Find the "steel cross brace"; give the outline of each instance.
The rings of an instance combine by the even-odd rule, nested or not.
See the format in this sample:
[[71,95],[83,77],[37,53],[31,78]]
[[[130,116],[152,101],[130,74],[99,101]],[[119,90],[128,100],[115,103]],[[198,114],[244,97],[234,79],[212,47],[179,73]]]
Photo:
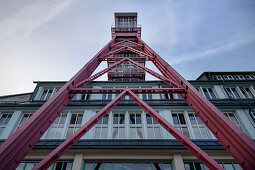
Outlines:
[[153,109],[147,104],[137,96],[130,90],[128,88],[128,95],[142,108],[152,117],[163,127],[172,135],[182,144],[190,151],[192,152],[194,156],[195,156],[202,162],[210,169],[215,169],[215,170],[219,169],[223,170],[223,168],[214,160],[209,156],[202,150],[189,139],[185,136],[172,125],[161,116]]
[[0,169],[15,169],[24,158],[31,150],[32,148],[38,141],[54,121],[56,118],[68,104],[74,95],[69,93],[70,89],[74,88],[75,84],[83,80],[88,78],[97,67],[100,63],[99,59],[107,53],[109,52],[110,48],[110,44],[116,40],[112,39],[109,43],[92,58],[87,64],[66,83],[61,89],[42,106],[33,114],[29,120],[28,120],[9,137],[0,147]]
[[223,170],[223,168],[203,151],[196,145],[190,140],[186,137],[180,132],[172,125],[162,117],[154,110],[148,105],[133,93],[131,89],[125,88],[119,95],[102,109],[86,123],[77,131],[66,140],[54,150],[38,164],[37,165],[33,170],[45,169],[47,168],[60,157],[63,155],[66,150],[67,150],[74,144],[87,132],[105,115],[115,106],[127,95],[128,95],[141,107],[161,125],[170,133],[181,143],[189,150],[210,169],[219,169]]
[[243,132],[232,122],[217,108],[208,100],[201,94],[186,80],[176,71],[163,59],[155,52],[144,42],[138,37],[137,37],[140,43],[144,45],[144,51],[148,54],[155,57],[152,61],[155,65],[165,77],[169,78],[173,78],[173,80],[179,84],[181,88],[185,88],[187,90],[187,94],[180,94],[186,102],[193,110],[196,114],[204,123],[210,130],[225,148],[233,157],[243,169],[255,169],[255,142]]
[[35,170],[39,170],[46,169],[54,162],[60,157],[63,155],[66,150],[67,150],[74,144],[87,132],[105,115],[115,106],[126,96],[127,91],[125,90],[124,90],[113,100],[102,109],[94,116],[80,128],[72,135],[61,144],[47,156],[38,164],[32,169]]

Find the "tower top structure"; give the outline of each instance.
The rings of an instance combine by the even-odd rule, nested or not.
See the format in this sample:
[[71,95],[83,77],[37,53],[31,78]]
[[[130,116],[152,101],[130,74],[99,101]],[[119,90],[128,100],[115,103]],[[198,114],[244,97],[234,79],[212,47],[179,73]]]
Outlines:
[[[133,41],[137,41],[138,44],[137,37],[141,37],[141,27],[137,25],[137,13],[135,12],[126,12],[124,13],[114,13],[115,25],[111,27],[112,37],[116,43],[121,42],[123,39],[128,40],[123,43],[118,44],[115,48],[123,47],[128,45],[133,47],[138,50],[141,51],[140,47],[137,47],[133,44],[129,42]],[[108,80],[111,81],[144,81],[145,79],[145,72],[142,70],[135,67],[129,63],[127,62],[122,63],[124,64],[119,65],[119,66],[108,73]],[[111,66],[122,59],[127,57],[137,61],[139,60],[139,64],[143,66],[145,66],[145,64],[146,58],[143,56],[134,52],[127,50],[122,50],[124,51],[114,53],[114,54],[107,56],[108,66],[109,67]]]

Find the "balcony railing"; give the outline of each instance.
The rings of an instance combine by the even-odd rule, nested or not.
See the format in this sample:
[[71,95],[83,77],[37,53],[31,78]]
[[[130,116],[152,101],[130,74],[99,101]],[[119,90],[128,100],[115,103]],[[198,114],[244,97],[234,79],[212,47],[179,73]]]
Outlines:
[[126,32],[126,33],[130,32],[134,32],[136,33],[137,31],[138,36],[141,37],[141,26],[135,27],[117,27],[114,25],[111,26],[112,37],[113,37],[117,34],[116,33],[122,32]]

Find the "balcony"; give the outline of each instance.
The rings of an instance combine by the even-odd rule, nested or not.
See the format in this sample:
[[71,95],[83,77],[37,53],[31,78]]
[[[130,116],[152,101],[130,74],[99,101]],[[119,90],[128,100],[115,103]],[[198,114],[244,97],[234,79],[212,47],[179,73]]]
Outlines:
[[136,35],[141,38],[141,26],[135,27],[117,27],[114,25],[111,26],[112,38],[118,35],[119,36],[130,36],[135,35],[136,37]]

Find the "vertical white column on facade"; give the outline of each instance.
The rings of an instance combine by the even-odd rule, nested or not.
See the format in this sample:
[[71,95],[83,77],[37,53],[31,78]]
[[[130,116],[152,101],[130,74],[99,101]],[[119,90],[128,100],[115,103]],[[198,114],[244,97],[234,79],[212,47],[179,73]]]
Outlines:
[[82,170],[83,168],[83,162],[84,164],[83,158],[83,154],[75,154],[74,158],[73,167],[72,165],[72,170]]
[[216,94],[216,98],[217,97],[220,99],[225,99],[226,97],[221,87],[219,86],[221,85],[213,85],[213,88]]
[[184,163],[183,159],[181,154],[173,154],[173,162],[172,160],[173,165],[173,169],[176,170],[185,170]]
[[253,86],[249,86],[252,94],[253,94],[254,97],[255,95],[255,91]]
[[[102,99],[102,94],[91,94],[91,100],[98,100]],[[93,88],[102,88],[99,86],[93,86]]]
[[[112,94],[112,99],[116,99],[115,98],[117,94]],[[115,87],[112,88],[115,89]]]
[[[152,94],[152,99],[160,99],[160,94]],[[154,86],[151,88],[158,88],[158,86]]]
[[[127,94],[124,99],[127,100],[129,99],[129,96]],[[128,88],[127,85],[126,88]]]
[[0,138],[1,139],[6,139],[15,131],[20,120],[22,116],[22,111],[14,111],[14,113],[13,113],[11,118],[3,132]]
[[66,119],[64,126],[63,132],[61,138],[61,139],[65,139],[66,137],[66,133],[67,135],[68,128],[71,118],[71,111],[68,111]]
[[39,87],[35,97],[34,100],[39,100],[41,95],[43,92],[43,87]]
[[[83,125],[87,122],[95,115],[92,110],[84,110],[84,112],[82,120],[82,125]],[[92,139],[93,137],[93,130],[94,132],[93,128],[95,127],[93,127],[84,135],[83,135],[81,139]]]
[[[138,94],[138,96],[141,100],[142,98],[142,94]],[[138,87],[141,88],[141,86]]]
[[248,115],[246,114],[249,113],[248,109],[246,113],[245,111],[241,109],[237,109],[236,111],[235,109],[235,113],[243,129],[244,129],[247,135],[247,132],[249,136],[254,139],[255,137],[255,131],[254,127],[249,119]]
[[130,132],[130,128],[129,121],[128,111],[126,111],[125,114],[125,129],[126,137],[125,135],[126,139],[130,139],[130,134],[129,136]]
[[[173,125],[173,121],[172,117],[171,110],[161,110],[163,111],[159,111],[159,114],[172,125]],[[166,129],[161,126],[163,139],[174,139],[174,138]]]
[[56,93],[57,89],[58,88],[53,88],[52,93],[50,97],[51,97]]
[[143,109],[141,117],[142,119],[142,124],[144,131],[144,139],[147,139],[148,138],[147,133],[148,135],[147,128],[147,123],[146,114],[144,110]]
[[109,112],[108,121],[108,139],[111,139],[112,137],[113,122],[113,112],[111,111]]
[[244,98],[245,100],[245,97],[241,90],[240,91],[240,87],[239,86],[235,86],[237,90],[237,91],[243,100]]
[[192,128],[191,122],[189,118],[188,111],[185,110],[184,112],[184,116],[186,121],[187,127],[190,134],[190,138],[193,139],[195,139],[195,135]]
[[226,99],[229,98],[229,97],[223,85],[220,85],[220,87],[225,96]]
[[203,90],[202,86],[199,86],[198,88],[200,93],[204,96],[205,96]]

